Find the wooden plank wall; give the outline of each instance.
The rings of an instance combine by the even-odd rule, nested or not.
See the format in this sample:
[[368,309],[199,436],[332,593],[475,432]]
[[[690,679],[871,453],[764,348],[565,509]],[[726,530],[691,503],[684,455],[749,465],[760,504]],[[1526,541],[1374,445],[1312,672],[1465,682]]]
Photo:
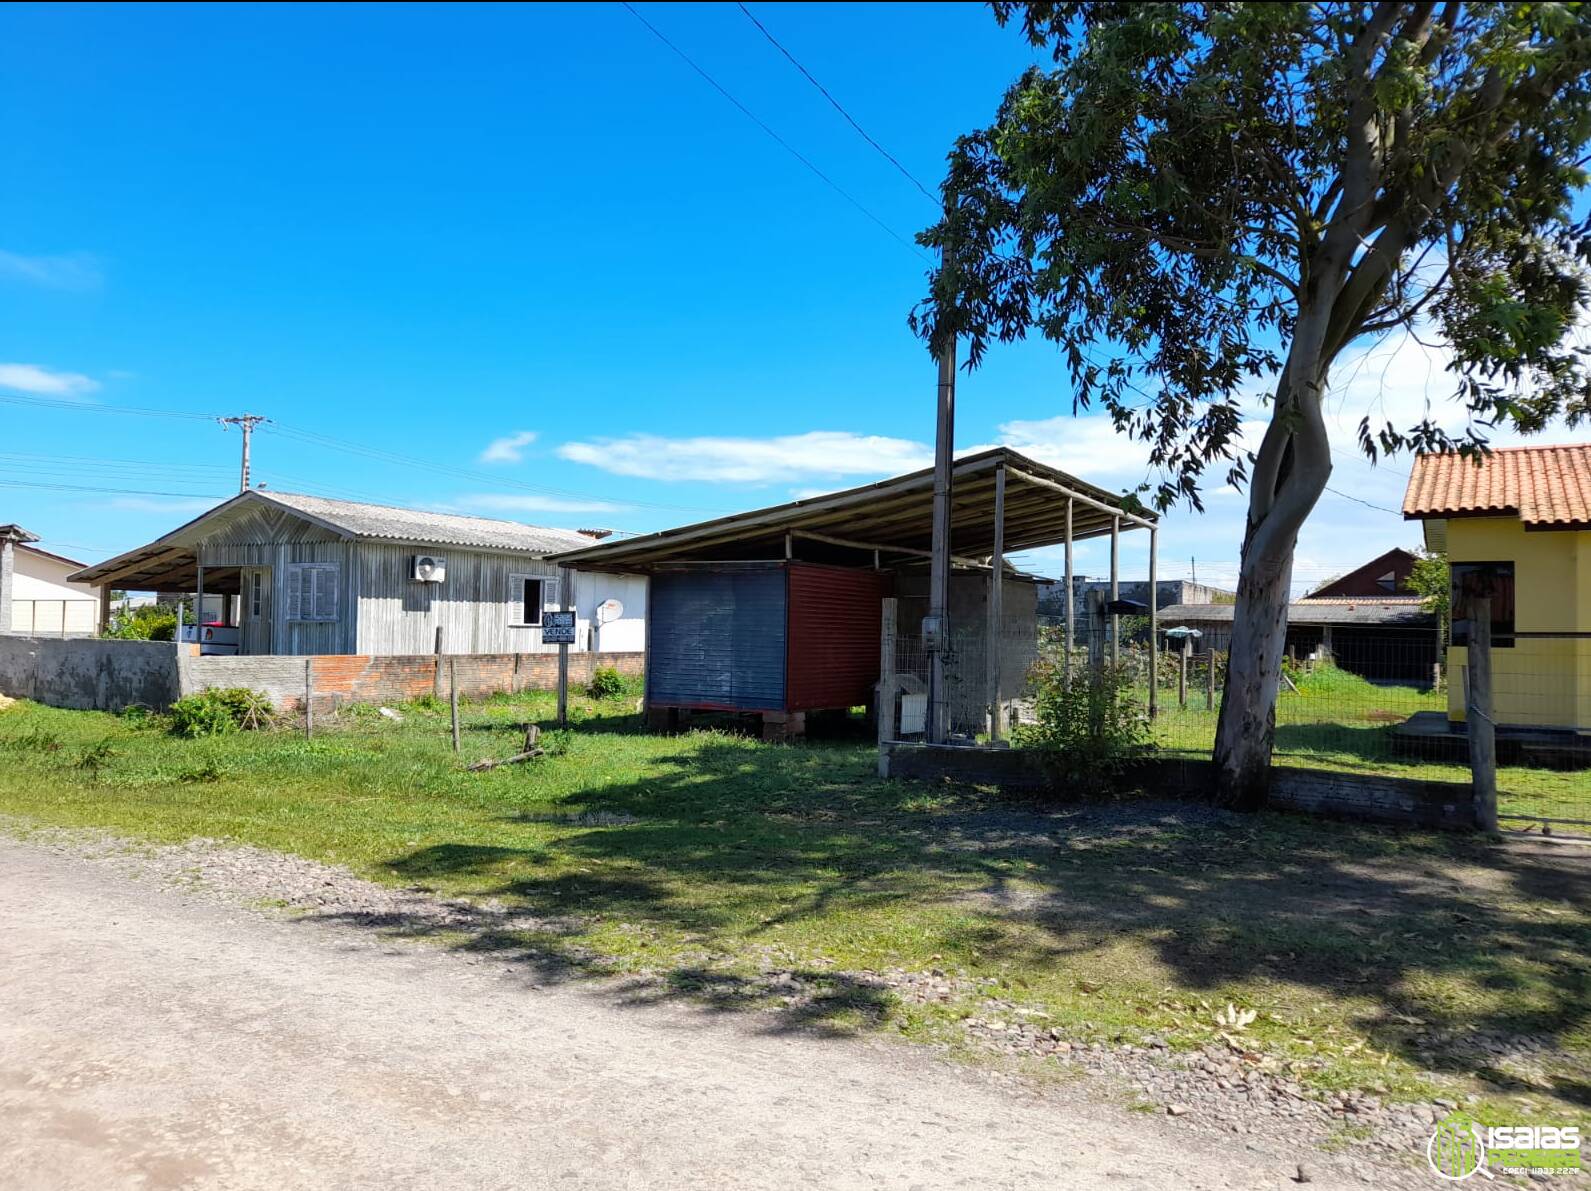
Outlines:
[[[208,569],[261,565],[270,568],[273,652],[296,655],[352,653],[356,646],[357,577],[352,566],[353,544],[332,532],[281,511],[266,509],[243,510],[199,545],[196,552],[200,565]],[[287,621],[285,587],[287,565],[300,562],[331,562],[339,565],[338,618],[335,622]]]
[[[356,546],[359,598],[357,648],[351,651],[366,654],[418,654],[432,651],[438,626],[444,630],[446,652],[496,654],[556,652],[556,646],[542,645],[540,628],[517,626],[521,596],[509,577],[517,574],[544,578],[543,607],[556,607],[558,567],[526,555],[465,549],[365,542]],[[411,580],[411,560],[416,553],[435,553],[446,559],[446,578],[441,584],[422,584]]]

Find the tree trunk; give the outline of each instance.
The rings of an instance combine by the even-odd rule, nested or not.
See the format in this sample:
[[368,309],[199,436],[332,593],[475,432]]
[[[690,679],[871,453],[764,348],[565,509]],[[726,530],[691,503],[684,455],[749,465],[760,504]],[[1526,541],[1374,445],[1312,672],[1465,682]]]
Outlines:
[[1251,525],[1244,544],[1223,700],[1219,715],[1215,747],[1216,801],[1239,809],[1254,810],[1263,807],[1267,795],[1275,728],[1275,708],[1285,647],[1291,572],[1291,544],[1282,558],[1261,556],[1254,546],[1255,534]]
[[[1256,810],[1266,804],[1275,731],[1275,709],[1285,648],[1292,565],[1297,534],[1324,489],[1330,473],[1330,450],[1320,407],[1325,375],[1320,367],[1298,368],[1296,350],[1278,387],[1275,411],[1256,459],[1238,586],[1226,679],[1213,756],[1216,801],[1238,809]],[[1293,385],[1288,376],[1310,375],[1307,383]]]

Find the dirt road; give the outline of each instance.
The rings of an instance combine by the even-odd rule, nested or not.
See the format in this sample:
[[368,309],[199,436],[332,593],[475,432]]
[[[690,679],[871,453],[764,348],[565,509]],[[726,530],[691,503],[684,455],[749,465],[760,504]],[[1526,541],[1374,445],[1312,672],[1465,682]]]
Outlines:
[[[305,923],[144,877],[116,864],[0,837],[0,1182],[19,1188],[393,1188],[940,1187],[1290,1188],[1298,1156],[1200,1135],[1180,1121],[1125,1112],[1083,1088],[1037,1093],[903,1046],[768,1032],[762,1019],[668,1007],[627,1008],[603,986],[538,987],[511,966]],[[1317,1167],[1312,1187],[1361,1186],[1342,1169]]]

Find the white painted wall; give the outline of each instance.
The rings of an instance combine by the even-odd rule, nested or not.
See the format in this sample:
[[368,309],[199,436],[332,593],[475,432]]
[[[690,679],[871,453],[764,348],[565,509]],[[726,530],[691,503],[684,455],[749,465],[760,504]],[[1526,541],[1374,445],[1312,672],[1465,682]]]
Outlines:
[[56,559],[29,549],[26,545],[18,544],[14,553],[11,625],[12,633],[47,635],[92,635],[98,630],[99,588],[86,584],[66,582],[66,576],[80,569],[80,565]]
[[[575,578],[575,606],[577,617],[577,648],[608,652],[641,651],[645,648],[646,582],[645,576],[577,572]],[[592,632],[596,608],[611,597],[623,604],[623,617],[599,626]]]

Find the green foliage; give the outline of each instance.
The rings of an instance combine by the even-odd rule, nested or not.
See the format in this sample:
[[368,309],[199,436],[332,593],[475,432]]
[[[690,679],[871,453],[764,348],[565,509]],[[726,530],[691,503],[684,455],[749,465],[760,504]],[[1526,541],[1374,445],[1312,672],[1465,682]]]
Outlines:
[[1423,606],[1438,618],[1441,640],[1450,640],[1451,600],[1451,574],[1446,553],[1421,550],[1421,555],[1411,570],[1408,581],[1409,590],[1421,596]]
[[614,698],[624,693],[626,682],[615,667],[598,667],[593,673],[587,689],[590,697],[598,699]]
[[1019,726],[1012,735],[1017,746],[1039,750],[1056,789],[1076,797],[1115,793],[1128,765],[1152,752],[1148,712],[1135,691],[1126,667],[1106,665],[1096,673],[1082,665],[1074,665],[1069,672],[1056,660],[1042,660],[1029,677],[1035,693],[1034,724]]
[[175,639],[177,619],[175,610],[171,606],[159,604],[149,604],[121,610],[114,615],[111,622],[102,635],[107,638],[133,640],[172,641]]
[[[1401,326],[1428,323],[1453,347],[1455,394],[1473,414],[1455,437],[1433,416],[1412,427],[1360,425],[1366,454],[1403,449],[1478,448],[1499,420],[1529,432],[1561,413],[1572,423],[1591,415],[1591,369],[1571,334],[1587,294],[1591,225],[1575,212],[1591,131],[1591,6],[1575,4],[999,3],[992,5],[999,23],[1015,22],[1048,65],[1030,67],[1007,91],[991,125],[960,137],[949,157],[944,218],[918,238],[945,255],[912,324],[934,350],[952,332],[967,344],[975,367],[991,344],[1038,334],[1058,345],[1071,378],[1074,410],[1102,406],[1121,430],[1147,442],[1162,473],[1153,495],[1162,509],[1184,499],[1195,504],[1206,467],[1240,480],[1250,467],[1240,432],[1256,380],[1276,377],[1271,455],[1301,436],[1327,447],[1313,419],[1333,361],[1355,340]],[[1280,484],[1262,457],[1256,477]]]
[[171,731],[177,735],[194,738],[224,735],[243,730],[256,730],[270,726],[274,717],[273,707],[262,695],[246,688],[213,688],[179,699],[170,709]]
[[15,735],[0,736],[0,749],[18,754],[33,753],[51,753],[58,752],[62,746],[61,738],[55,733],[38,728],[30,728]]

